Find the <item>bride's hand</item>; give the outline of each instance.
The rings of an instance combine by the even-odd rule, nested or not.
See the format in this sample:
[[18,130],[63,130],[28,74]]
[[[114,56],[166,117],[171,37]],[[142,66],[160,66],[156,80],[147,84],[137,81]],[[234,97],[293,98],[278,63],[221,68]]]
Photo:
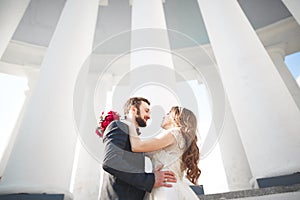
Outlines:
[[128,121],[125,120],[124,123],[128,125],[129,131],[129,135],[134,137],[138,137],[138,135],[136,129],[136,128],[132,122]]

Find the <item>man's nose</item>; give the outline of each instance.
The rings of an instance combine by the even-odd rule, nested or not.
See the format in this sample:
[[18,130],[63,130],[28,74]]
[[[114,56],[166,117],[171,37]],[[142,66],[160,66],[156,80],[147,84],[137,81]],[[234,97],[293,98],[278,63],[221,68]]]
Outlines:
[[146,115],[148,116],[145,116],[146,120],[149,120],[150,119],[150,115]]

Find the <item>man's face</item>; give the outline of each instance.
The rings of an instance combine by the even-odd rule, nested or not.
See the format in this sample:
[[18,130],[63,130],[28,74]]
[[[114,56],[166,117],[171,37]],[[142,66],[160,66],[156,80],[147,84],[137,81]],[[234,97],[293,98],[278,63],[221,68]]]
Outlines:
[[146,123],[149,118],[150,120],[150,108],[148,104],[146,102],[142,101],[140,107],[139,106],[139,111],[137,110],[135,119],[139,127],[146,127],[147,123]]

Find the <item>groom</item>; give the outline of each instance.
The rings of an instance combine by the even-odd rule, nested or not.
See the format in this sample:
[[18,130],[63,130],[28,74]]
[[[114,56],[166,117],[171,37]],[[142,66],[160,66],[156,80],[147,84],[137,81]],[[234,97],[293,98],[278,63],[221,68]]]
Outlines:
[[[156,169],[154,173],[147,173],[144,171],[145,161],[144,153],[132,153],[129,137],[129,129],[127,124],[120,121],[112,121],[106,129],[105,132],[103,141],[105,145],[103,165],[104,173],[100,200],[143,200],[146,192],[151,192],[152,188],[164,186],[165,187],[173,187],[169,182],[176,182],[176,180],[173,172],[167,171],[160,171],[161,168]],[[125,119],[132,122],[136,127],[139,134],[138,127],[145,127],[148,119],[150,119],[150,103],[147,99],[140,97],[133,97],[128,100],[125,105],[124,108]]]

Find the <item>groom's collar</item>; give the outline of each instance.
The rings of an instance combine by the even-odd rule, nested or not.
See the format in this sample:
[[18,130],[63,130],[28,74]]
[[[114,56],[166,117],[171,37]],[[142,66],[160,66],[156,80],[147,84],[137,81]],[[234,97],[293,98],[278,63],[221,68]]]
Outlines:
[[137,134],[140,135],[141,133],[139,128],[136,128]]

